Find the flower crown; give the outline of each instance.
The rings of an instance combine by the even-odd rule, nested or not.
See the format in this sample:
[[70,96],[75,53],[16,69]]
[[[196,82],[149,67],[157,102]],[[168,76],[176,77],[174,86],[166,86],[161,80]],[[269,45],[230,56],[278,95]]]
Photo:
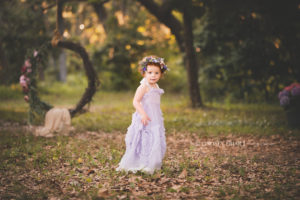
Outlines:
[[150,63],[154,63],[159,64],[162,71],[162,72],[166,72],[164,71],[169,70],[167,66],[164,62],[164,58],[157,57],[153,56],[146,56],[148,57],[144,57],[140,63],[140,65],[142,69],[142,70],[144,73],[147,69],[147,65]]

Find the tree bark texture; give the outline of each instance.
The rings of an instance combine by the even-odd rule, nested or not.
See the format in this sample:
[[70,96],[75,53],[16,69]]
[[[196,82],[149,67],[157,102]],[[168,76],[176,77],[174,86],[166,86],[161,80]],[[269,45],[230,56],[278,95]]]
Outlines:
[[198,77],[198,68],[197,61],[193,44],[193,37],[192,20],[189,9],[184,9],[184,14],[183,12],[184,20],[184,31],[185,51],[185,63],[188,75],[189,88],[189,92],[191,97],[192,107],[200,107],[203,105],[199,90]]
[[[6,57],[5,54],[4,49],[3,51],[1,40],[0,43],[0,69],[4,71],[5,70],[8,68],[8,62]],[[1,77],[1,75],[0,78],[1,78],[0,83],[4,84],[3,83],[7,84],[5,82],[5,77]]]

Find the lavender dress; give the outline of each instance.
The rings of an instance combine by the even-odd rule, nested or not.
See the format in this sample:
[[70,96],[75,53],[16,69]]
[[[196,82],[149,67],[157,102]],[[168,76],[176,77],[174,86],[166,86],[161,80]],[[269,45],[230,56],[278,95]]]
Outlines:
[[160,107],[160,96],[164,93],[163,89],[150,87],[145,78],[141,82],[141,84],[145,84],[149,87],[149,91],[145,93],[141,101],[143,107],[145,111],[151,120],[152,121],[148,121],[148,125],[144,126],[141,121],[141,115],[136,111],[132,116],[132,123],[128,128],[127,133],[125,139],[126,147],[126,151],[121,160],[119,166],[116,170],[119,171],[123,170],[126,171],[131,171],[135,173],[139,170],[148,173],[153,174],[154,170],[160,169],[166,150],[165,128],[164,127],[162,113]]

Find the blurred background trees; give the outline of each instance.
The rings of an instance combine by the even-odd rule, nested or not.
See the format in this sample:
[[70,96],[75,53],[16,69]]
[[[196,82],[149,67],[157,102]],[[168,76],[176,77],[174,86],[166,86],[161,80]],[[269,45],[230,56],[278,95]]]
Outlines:
[[[163,9],[171,11],[167,14],[184,25],[184,12],[188,13],[192,23],[193,37],[193,49],[195,53],[196,64],[199,68],[197,79],[202,97],[206,101],[220,100],[256,102],[276,100],[278,91],[291,82],[300,81],[300,61],[297,55],[300,49],[300,4],[295,0],[286,1],[278,0],[248,0],[244,1],[234,0],[223,1],[219,0],[191,0],[188,9],[186,6],[188,2],[176,0],[158,0],[153,2],[159,6],[169,5]],[[65,22],[63,36],[84,46],[90,55],[101,82],[101,90],[123,91],[136,89],[141,77],[137,69],[139,60],[145,55],[154,54],[165,58],[171,70],[161,81],[160,86],[168,92],[174,92],[188,94],[188,78],[184,60],[186,56],[172,30],[162,23],[164,15],[158,18],[137,0],[77,0],[65,2],[63,17]],[[10,85],[18,82],[18,77],[28,49],[36,48],[45,42],[51,39],[55,26],[55,11],[54,2],[49,0],[10,0],[12,1],[0,1],[0,84]],[[48,64],[41,70],[40,77],[44,74],[45,82],[63,81],[62,75],[63,71],[62,65],[66,65],[67,81],[71,78],[80,82],[85,78],[80,58],[71,52],[65,51],[65,59],[61,58],[62,52],[58,49],[53,49],[49,54]]]
[[50,39],[50,35],[47,33],[46,28],[47,24],[45,23],[46,17],[43,13],[41,6],[43,1],[39,0],[34,0],[29,3],[16,0],[9,1],[0,1],[0,84],[9,84],[17,82],[19,78],[20,72],[21,67],[23,64],[27,49],[32,49],[37,47],[44,43],[44,41]]
[[198,58],[202,65],[200,79],[202,89],[209,99],[227,96],[230,99],[242,99],[250,101],[269,101],[275,98],[279,89],[295,81],[300,81],[300,59],[296,55],[300,47],[300,5],[298,1],[293,0],[286,2],[278,0],[273,1],[269,0],[259,1],[253,0],[245,1],[233,0],[225,1],[211,0],[213,1],[198,2],[202,3],[206,10],[204,16],[196,20],[195,31],[196,48],[199,51]]

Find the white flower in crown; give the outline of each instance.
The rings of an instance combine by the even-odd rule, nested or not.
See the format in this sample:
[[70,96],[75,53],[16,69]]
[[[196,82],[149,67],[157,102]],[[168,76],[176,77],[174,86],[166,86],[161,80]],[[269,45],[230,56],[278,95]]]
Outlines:
[[150,63],[155,63],[159,64],[161,68],[163,71],[163,72],[167,70],[169,70],[167,66],[164,62],[164,58],[149,56],[148,57],[144,57],[142,61],[141,60],[140,64],[142,68],[142,71],[146,71],[147,69],[147,65]]

